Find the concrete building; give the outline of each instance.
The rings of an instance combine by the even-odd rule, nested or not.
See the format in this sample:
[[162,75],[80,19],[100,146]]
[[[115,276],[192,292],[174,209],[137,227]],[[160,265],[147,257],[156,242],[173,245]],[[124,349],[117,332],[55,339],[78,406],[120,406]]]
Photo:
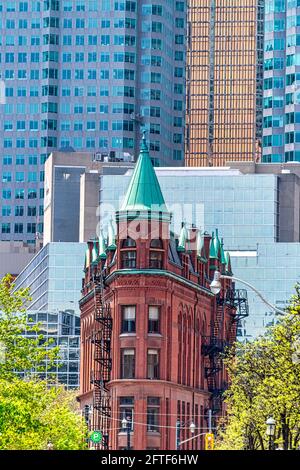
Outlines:
[[101,160],[97,154],[89,152],[52,152],[45,164],[45,188],[44,211],[44,234],[43,241],[44,245],[53,242],[85,242],[96,235],[99,218],[98,209],[99,203],[100,175],[108,171],[111,174],[124,174],[128,168],[133,168],[133,163],[121,161],[118,162],[109,157]]
[[[227,378],[220,355],[226,345],[232,344],[236,337],[236,306],[225,299],[225,291],[233,292],[231,280],[225,280],[220,297],[215,297],[210,290],[207,279],[212,279],[215,269],[231,273],[230,256],[224,253],[223,245],[218,236],[203,235],[193,226],[190,230],[183,224],[178,238],[170,230],[171,214],[167,208],[144,140],[139,158],[130,180],[125,199],[116,214],[117,232],[110,224],[107,241],[102,235],[99,239],[88,243],[81,303],[81,343],[80,400],[81,408],[92,407],[93,412],[92,429],[101,429],[103,436],[100,448],[117,450],[127,448],[127,434],[122,425],[122,419],[126,419],[129,426],[131,449],[174,449],[176,440],[176,423],[194,422],[197,435],[207,430],[207,409],[212,408],[215,419],[223,414],[222,397]],[[197,437],[194,441],[183,444],[180,449],[203,449],[203,438]],[[184,426],[179,432],[179,441],[189,438],[189,430]]]
[[300,77],[300,63],[298,51],[300,43],[300,28],[298,2],[294,0],[271,1],[267,0],[265,4],[264,76],[263,127],[263,162],[279,162],[300,161],[300,97],[299,93]]
[[44,164],[51,151],[72,148],[78,151],[92,151],[105,155],[137,155],[141,126],[149,131],[149,144],[156,164],[182,165],[184,157],[185,71],[186,10],[184,1],[156,1],[70,0],[38,0],[17,2],[2,0],[0,4],[1,67],[0,88],[0,191],[1,195],[0,210],[1,215],[0,240],[21,240],[34,245],[37,233],[43,232]]
[[[264,9],[264,0],[237,0],[233,1],[189,0],[188,5],[187,77],[186,152],[186,166],[223,166],[229,161],[259,161],[261,156],[262,124]],[[266,1],[270,6],[275,1]]]
[[[22,242],[6,241],[7,242],[0,241],[0,279],[7,274],[11,274],[14,278],[22,271],[35,255],[37,251],[37,247],[33,245]],[[40,247],[39,243],[38,247]]]

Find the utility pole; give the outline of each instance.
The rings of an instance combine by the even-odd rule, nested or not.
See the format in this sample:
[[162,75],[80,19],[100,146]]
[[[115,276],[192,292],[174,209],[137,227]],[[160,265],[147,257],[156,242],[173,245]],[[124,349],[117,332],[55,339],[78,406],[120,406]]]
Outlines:
[[178,419],[176,422],[176,439],[175,446],[176,450],[178,450],[180,445],[180,422]]
[[208,411],[208,432],[211,433],[212,431],[212,411],[210,408]]

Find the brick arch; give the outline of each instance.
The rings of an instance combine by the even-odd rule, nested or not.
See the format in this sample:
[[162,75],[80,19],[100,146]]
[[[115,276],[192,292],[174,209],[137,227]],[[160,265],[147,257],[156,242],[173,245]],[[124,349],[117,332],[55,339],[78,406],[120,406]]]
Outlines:
[[179,311],[178,318],[178,362],[177,375],[178,383],[182,383],[182,354],[183,334],[183,316],[181,308]]
[[192,358],[192,327],[193,329],[192,320],[192,315],[189,313],[187,316],[187,331],[186,352],[186,381],[187,385],[191,386],[191,378]]

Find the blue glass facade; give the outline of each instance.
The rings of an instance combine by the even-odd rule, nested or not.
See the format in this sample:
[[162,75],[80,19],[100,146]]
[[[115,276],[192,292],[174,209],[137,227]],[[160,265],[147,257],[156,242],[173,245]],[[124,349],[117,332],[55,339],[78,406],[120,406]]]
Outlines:
[[[258,243],[273,242],[277,240],[278,224],[278,179],[276,175],[242,175],[235,172],[222,172],[217,176],[213,176],[218,172],[213,170],[205,176],[205,171],[170,169],[156,169],[161,188],[167,204],[173,215],[173,223],[175,231],[179,232],[182,220],[202,227],[210,233],[218,227],[224,239],[226,249],[255,249]],[[127,189],[132,172],[130,169],[125,176],[109,175],[102,176],[101,190],[100,195],[102,207],[107,208],[106,217],[113,215],[113,208],[117,208]]]
[[[273,304],[282,309],[291,297],[295,283],[300,279],[300,243],[278,243],[279,197],[279,176],[272,174],[240,174],[231,170],[213,170],[173,169],[156,169],[165,200],[170,210],[174,213],[176,200],[182,201],[178,217],[173,217],[174,227],[178,233],[182,219],[189,223],[194,223],[211,233],[218,227],[220,236],[224,237],[224,248],[231,252],[233,274],[251,283]],[[257,296],[248,290],[250,314],[238,330],[240,339],[248,339],[261,333],[268,324],[272,324],[275,318],[274,313],[259,300]],[[101,204],[104,216],[109,218],[124,196],[129,183],[131,170],[125,176],[107,175],[102,176]],[[246,287],[240,284],[239,288]]]
[[45,380],[50,384],[54,385],[58,383],[64,384],[69,389],[75,389],[79,388],[79,379],[80,329],[80,322],[79,317],[69,312],[44,312],[28,311],[27,314],[31,327],[37,323],[40,323],[40,330],[33,337],[32,333],[28,334],[31,339],[36,338],[38,334],[42,334],[45,341],[51,340],[52,344],[49,348],[59,346],[60,350],[59,355],[53,366],[48,368],[46,372],[42,373],[34,372],[34,374],[38,374],[40,378]]
[[265,0],[265,31],[264,64],[263,137],[263,152],[262,161],[268,163],[272,162],[276,163],[281,162],[300,161],[300,56],[299,52],[300,42],[300,4],[298,0]]
[[126,154],[136,155],[139,146],[141,126],[148,131],[147,135],[154,162],[160,164],[182,165],[184,143],[186,2],[170,0],[143,1],[85,0],[42,0],[38,1],[0,0],[0,56],[1,74],[0,78],[2,94],[0,101],[0,240],[21,240],[35,244],[36,233],[43,233],[44,161],[53,150],[70,148],[120,156]]
[[17,289],[25,287],[29,287],[32,300],[28,306],[30,310],[55,312],[64,310],[72,312],[79,316],[79,308],[78,304],[81,294],[84,260],[86,247],[85,243],[49,243],[39,252],[20,274],[16,279],[15,283]]

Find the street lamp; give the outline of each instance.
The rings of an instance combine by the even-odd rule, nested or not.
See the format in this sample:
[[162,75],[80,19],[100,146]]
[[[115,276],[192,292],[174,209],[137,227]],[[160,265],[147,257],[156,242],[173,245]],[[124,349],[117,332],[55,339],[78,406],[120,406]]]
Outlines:
[[130,440],[131,424],[131,418],[129,417],[125,418],[125,415],[124,418],[122,420],[122,428],[124,431],[127,430],[127,450],[130,450],[131,448]]
[[276,422],[273,417],[269,417],[266,422],[266,424],[267,428],[266,433],[269,437],[269,450],[274,450],[274,442],[275,430]]
[[221,274],[219,271],[215,271],[214,274],[214,278],[212,282],[210,284],[210,289],[213,294],[216,295],[220,292],[221,288],[222,288],[221,279],[228,279],[239,282],[246,285],[248,287],[255,292],[260,299],[268,306],[273,310],[279,314],[282,315],[286,315],[286,312],[273,305],[266,300],[262,295],[254,286],[247,282],[239,278],[233,276],[225,275]]
[[[176,449],[177,451],[182,443],[181,441],[180,443],[180,433],[181,429],[185,427],[187,423],[183,424],[181,424],[179,420],[177,420],[176,425]],[[196,427],[196,426],[193,421],[192,421],[189,426],[190,431],[192,435],[194,435]]]
[[54,450],[54,448],[53,443],[49,440],[47,444],[47,450]]

